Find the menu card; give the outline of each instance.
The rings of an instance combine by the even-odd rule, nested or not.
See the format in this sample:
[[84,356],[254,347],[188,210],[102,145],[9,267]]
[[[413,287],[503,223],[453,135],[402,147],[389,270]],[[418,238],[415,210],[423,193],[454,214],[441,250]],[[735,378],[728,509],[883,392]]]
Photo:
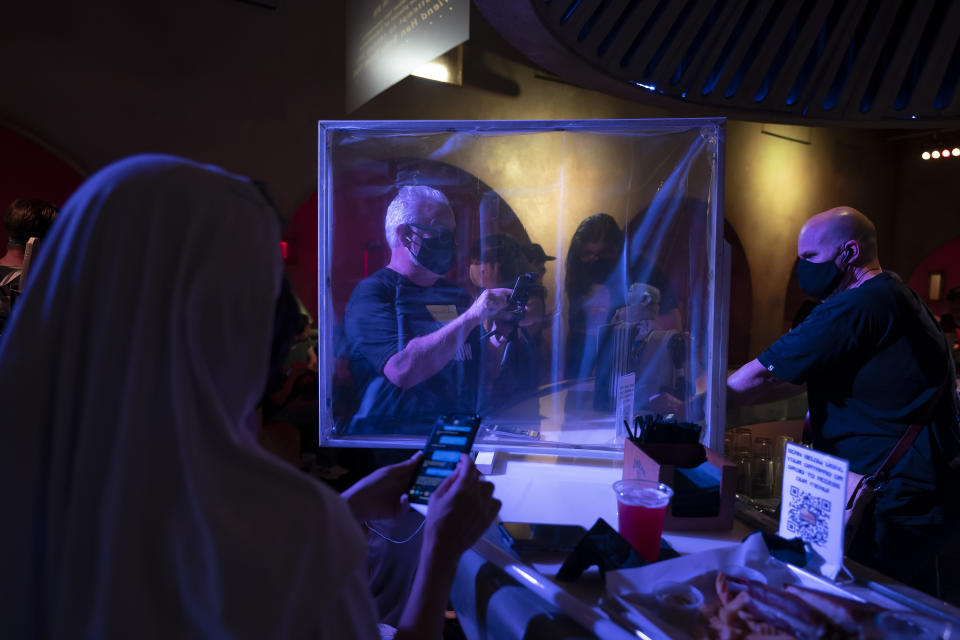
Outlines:
[[788,442],[785,450],[779,527],[778,535],[786,539],[801,538],[824,560],[819,573],[833,580],[842,568],[843,558],[844,511],[846,504],[846,484],[849,465],[848,461]]
[[629,373],[621,376],[618,382],[616,405],[615,423],[617,427],[616,441],[621,444],[627,435],[624,423],[632,421],[634,413],[634,398],[635,382],[636,378],[635,373]]

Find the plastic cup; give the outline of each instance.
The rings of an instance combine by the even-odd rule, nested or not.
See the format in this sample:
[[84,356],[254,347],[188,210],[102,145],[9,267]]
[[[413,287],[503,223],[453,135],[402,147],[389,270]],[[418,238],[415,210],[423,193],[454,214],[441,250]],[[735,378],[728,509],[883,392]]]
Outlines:
[[618,508],[619,532],[647,562],[655,562],[658,557],[666,510],[674,491],[668,486],[660,482],[645,480],[631,479],[614,482],[613,488],[617,496]]

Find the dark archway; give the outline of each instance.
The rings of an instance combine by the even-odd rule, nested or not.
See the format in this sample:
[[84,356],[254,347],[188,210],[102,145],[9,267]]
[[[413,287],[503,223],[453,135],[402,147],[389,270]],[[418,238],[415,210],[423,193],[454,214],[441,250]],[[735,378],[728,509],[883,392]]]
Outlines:
[[750,344],[753,304],[751,275],[745,251],[737,233],[729,221],[724,220],[724,239],[729,243],[731,251],[728,348],[728,368],[736,368],[750,360]]
[[794,324],[797,317],[798,312],[805,308],[809,309],[813,305],[817,304],[817,301],[807,295],[800,289],[797,278],[797,267],[799,263],[799,257],[794,262],[790,275],[784,305],[784,312],[782,326],[782,330],[784,333],[790,330]]

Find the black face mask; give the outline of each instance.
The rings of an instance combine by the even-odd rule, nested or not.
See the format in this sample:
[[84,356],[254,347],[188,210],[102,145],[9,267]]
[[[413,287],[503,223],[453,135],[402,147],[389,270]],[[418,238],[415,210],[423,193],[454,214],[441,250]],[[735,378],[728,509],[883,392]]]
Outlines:
[[428,229],[437,234],[433,237],[425,237],[418,234],[420,241],[420,247],[415,257],[419,264],[435,274],[443,275],[450,271],[454,263],[456,246],[454,233],[448,230],[410,224],[411,227],[419,229]]
[[818,300],[823,300],[833,292],[839,284],[845,272],[836,267],[833,260],[817,263],[801,258],[797,267],[797,278],[800,289],[806,294]]

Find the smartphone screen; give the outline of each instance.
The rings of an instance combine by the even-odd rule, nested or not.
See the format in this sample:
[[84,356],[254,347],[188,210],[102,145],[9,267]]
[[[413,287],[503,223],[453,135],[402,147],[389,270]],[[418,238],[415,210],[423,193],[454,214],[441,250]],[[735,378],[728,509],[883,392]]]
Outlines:
[[572,551],[588,531],[578,525],[539,524],[535,523],[502,522],[499,526],[502,534],[511,547],[518,551]]
[[454,472],[462,453],[469,453],[480,424],[480,416],[468,414],[462,415],[445,415],[438,419],[425,448],[422,462],[409,493],[410,502],[426,504],[431,494],[442,481]]

